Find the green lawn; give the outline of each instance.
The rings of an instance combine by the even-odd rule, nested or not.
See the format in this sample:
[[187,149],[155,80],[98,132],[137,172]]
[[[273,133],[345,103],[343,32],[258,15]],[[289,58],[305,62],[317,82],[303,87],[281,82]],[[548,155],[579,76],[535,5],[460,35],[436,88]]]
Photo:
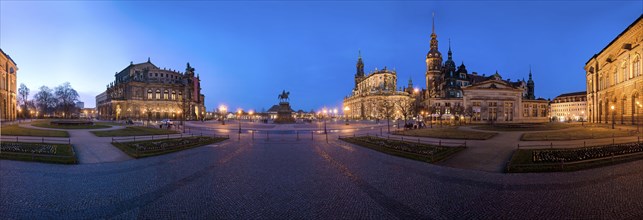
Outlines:
[[172,130],[162,129],[146,127],[134,126],[128,126],[123,129],[104,131],[90,131],[95,135],[99,137],[107,137],[130,136],[137,136],[154,135],[175,134],[179,132]]
[[491,138],[498,133],[490,132],[466,131],[459,130],[456,128],[426,128],[424,129],[417,129],[394,132],[394,134],[409,136],[426,137],[436,138],[453,139],[458,139],[481,140],[485,140]]
[[67,131],[46,130],[27,128],[20,127],[17,125],[3,125],[0,129],[0,134],[2,135],[13,136],[26,136],[49,137],[69,137],[69,135]]
[[111,126],[106,123],[100,123],[102,122],[94,123],[94,125],[75,125],[71,126],[55,125],[50,124],[51,120],[40,120],[38,121],[32,122],[31,125],[37,127],[49,128],[60,129],[93,129],[110,128]]
[[392,155],[411,159],[431,163],[436,163],[444,160],[456,153],[466,148],[464,147],[448,147],[425,144],[395,140],[389,140],[382,138],[367,136],[361,136],[359,137],[353,137],[339,138],[341,140],[364,147],[369,148],[384,153]]
[[526,133],[522,135],[521,140],[526,141],[538,141],[561,140],[571,140],[590,139],[601,138],[622,137],[626,136],[637,135],[633,131],[613,129],[598,127],[573,127],[575,128],[568,129],[563,132],[540,132]]
[[227,140],[229,138],[223,137],[216,137],[195,136],[191,137],[175,138],[170,139],[152,140],[129,142],[117,142],[112,144],[127,154],[135,158],[139,158],[160,155],[202,146]]
[[504,124],[486,125],[482,125],[473,127],[474,129],[494,131],[537,131],[556,130],[574,127],[580,126],[579,124],[563,123],[527,123],[525,124]]
[[[66,144],[30,143],[26,143],[6,142],[1,143],[2,149],[2,153],[0,154],[0,158],[3,159],[41,162],[54,163],[73,164],[77,163],[76,157],[73,153],[73,149],[72,145]],[[43,149],[43,146],[55,148],[55,154],[33,153],[29,153],[33,150]],[[14,150],[17,148],[25,151],[17,152]],[[64,156],[66,157],[52,157],[47,155]]]

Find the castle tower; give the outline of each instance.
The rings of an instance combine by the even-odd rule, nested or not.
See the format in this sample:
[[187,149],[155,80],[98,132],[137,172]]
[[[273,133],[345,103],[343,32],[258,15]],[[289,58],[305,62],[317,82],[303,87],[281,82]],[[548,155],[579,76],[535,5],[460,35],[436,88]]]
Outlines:
[[426,87],[428,92],[429,97],[438,97],[441,89],[439,85],[441,80],[440,78],[442,59],[441,54],[438,50],[438,45],[437,36],[435,32],[434,17],[433,13],[433,21],[431,38],[430,43],[430,49],[426,57],[426,71],[425,75],[426,81]]

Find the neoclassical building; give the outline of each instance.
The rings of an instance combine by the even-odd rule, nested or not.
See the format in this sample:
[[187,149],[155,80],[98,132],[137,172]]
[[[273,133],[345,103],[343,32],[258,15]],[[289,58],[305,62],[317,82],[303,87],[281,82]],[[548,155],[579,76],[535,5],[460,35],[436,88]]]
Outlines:
[[587,111],[587,94],[586,90],[581,92],[577,92],[561,94],[551,101],[550,106],[550,116],[552,120],[557,121],[585,121],[587,118],[586,109]]
[[638,124],[638,118],[642,112],[643,102],[640,97],[643,86],[643,79],[641,69],[641,57],[643,53],[643,14],[630,25],[604,48],[588,60],[584,68],[586,72],[587,100],[587,110],[590,122],[599,123]]
[[168,118],[178,120],[185,114],[186,120],[199,120],[205,115],[204,96],[201,91],[199,74],[195,75],[195,70],[188,62],[185,72],[167,69],[162,69],[153,64],[148,58],[147,62],[136,64],[131,64],[121,71],[115,74],[115,80],[107,86],[106,91],[96,96],[97,116],[102,119],[116,120],[127,119],[146,119],[155,120]]
[[350,95],[344,98],[343,105],[349,109],[343,113],[352,119],[402,119],[406,117],[407,119],[411,116],[410,112],[415,98],[412,90],[413,86],[410,80],[407,89],[397,90],[397,74],[395,70],[389,70],[385,67],[381,70],[376,69],[366,74],[364,72],[364,64],[360,53],[356,66],[357,71],[354,77],[355,85]]
[[17,73],[18,69],[16,64],[9,55],[8,55],[0,48],[0,71],[1,75],[0,90],[0,120],[4,121],[9,120],[15,120],[17,116]]

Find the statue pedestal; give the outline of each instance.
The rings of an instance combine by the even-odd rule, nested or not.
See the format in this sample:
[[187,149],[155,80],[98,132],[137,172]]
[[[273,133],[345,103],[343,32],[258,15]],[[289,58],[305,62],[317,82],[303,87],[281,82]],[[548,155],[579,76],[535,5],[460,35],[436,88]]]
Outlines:
[[292,110],[288,102],[280,102],[279,105],[277,112],[277,117],[274,121],[274,123],[279,124],[286,124],[295,123],[295,120],[292,116]]

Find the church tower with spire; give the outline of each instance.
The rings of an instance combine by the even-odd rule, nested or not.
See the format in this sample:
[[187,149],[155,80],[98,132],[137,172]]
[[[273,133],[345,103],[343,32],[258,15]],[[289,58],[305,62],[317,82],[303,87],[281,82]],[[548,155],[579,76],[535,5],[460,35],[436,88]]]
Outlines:
[[527,88],[528,90],[526,99],[534,100],[535,98],[535,94],[534,92],[535,88],[535,84],[532,78],[532,75],[531,68],[530,66],[529,77],[529,78],[527,82]]
[[426,70],[425,74],[426,82],[426,86],[429,97],[438,97],[440,94],[441,74],[442,59],[441,54],[438,50],[438,43],[437,36],[435,30],[434,13],[433,18],[432,31],[430,43],[430,49],[426,56]]
[[361,53],[361,49],[358,53],[358,60],[356,64],[355,84],[355,90],[357,90],[358,83],[365,77],[364,70],[364,64],[362,60]]

